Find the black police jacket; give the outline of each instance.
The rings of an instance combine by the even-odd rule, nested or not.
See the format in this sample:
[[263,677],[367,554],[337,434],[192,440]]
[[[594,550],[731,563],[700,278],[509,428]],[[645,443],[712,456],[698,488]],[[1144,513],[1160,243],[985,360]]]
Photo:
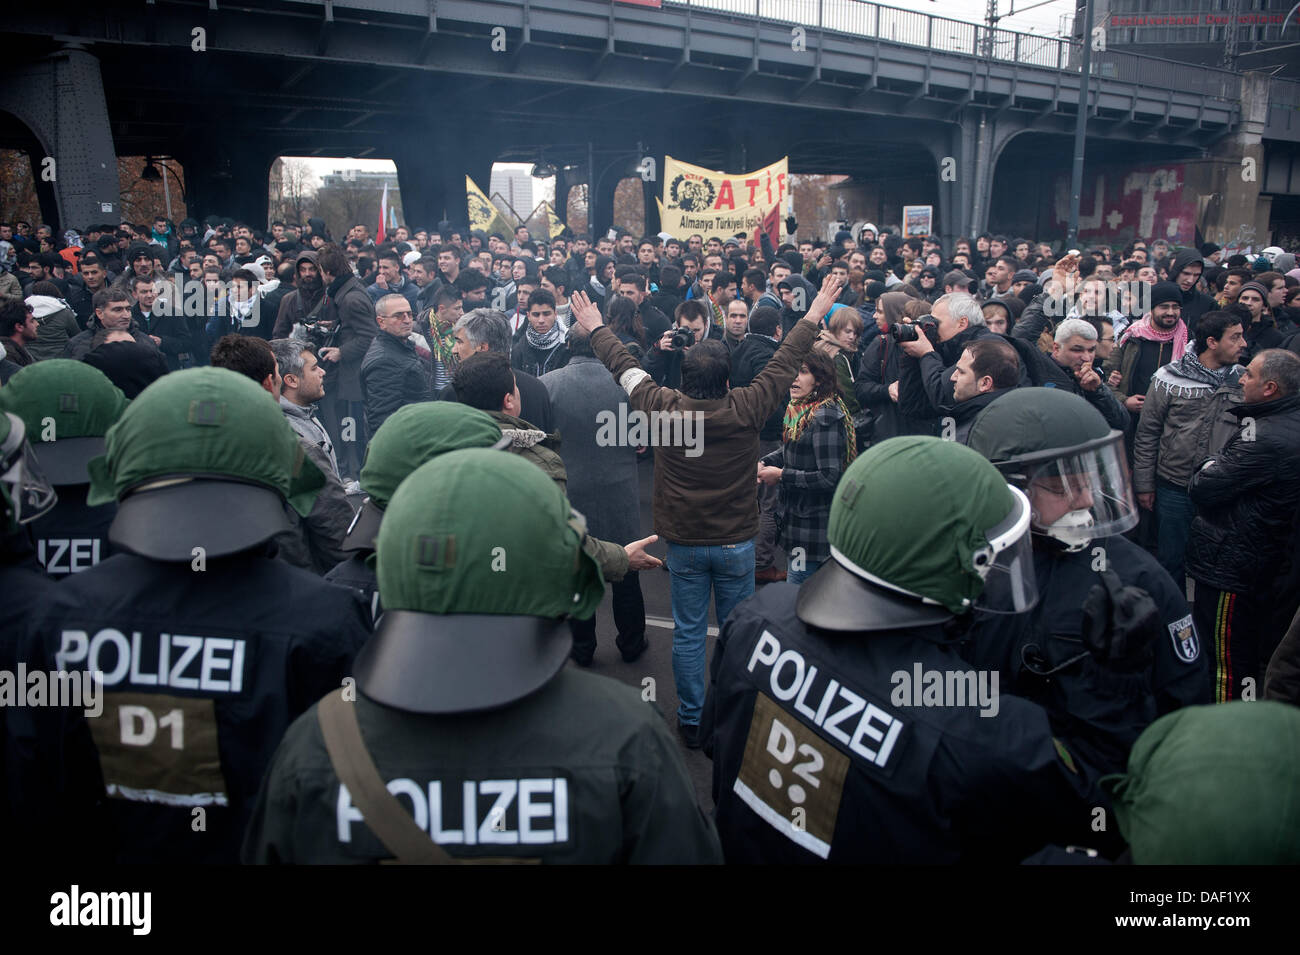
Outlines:
[[52,509],[28,525],[38,558],[47,575],[56,580],[85,570],[99,563],[113,552],[107,534],[117,510],[116,502],[92,507],[86,504],[89,485],[62,485],[57,488],[58,500]]
[[[722,861],[713,825],[699,808],[680,751],[660,715],[633,687],[570,668],[522,700],[492,710],[448,715],[417,714],[378,704],[358,692],[354,705],[364,741],[385,784],[421,827],[454,858],[589,864],[695,864]],[[258,798],[242,854],[246,864],[372,864],[392,856],[371,830],[333,770],[314,707],[293,723],[277,753]]]
[[[1034,560],[1039,598],[1035,608],[1021,615],[977,614],[975,625],[963,640],[959,652],[977,666],[999,668],[1009,689],[1048,708],[1056,732],[1072,737],[1085,760],[1105,772],[1123,772],[1130,746],[1153,719],[1184,706],[1210,702],[1211,689],[1210,655],[1203,652],[1187,601],[1157,559],[1125,537],[1117,536],[1094,540],[1084,550],[1072,553],[1041,543],[1034,547]],[[1086,657],[1047,676],[1040,675],[1086,653],[1081,638],[1083,604],[1092,587],[1101,583],[1100,569],[1113,570],[1123,584],[1145,589],[1159,608],[1160,625],[1150,664],[1141,674],[1149,692],[1129,697],[1130,675],[1109,673]],[[1043,659],[1027,669],[1024,659],[1026,647],[1037,648]],[[1097,737],[1106,743],[1104,750],[1095,745]]]
[[1017,862],[1047,843],[1096,844],[1089,826],[1095,807],[1110,807],[1096,785],[1097,772],[1077,757],[1069,743],[1055,738],[1045,710],[1002,689],[981,707],[976,687],[965,705],[925,705],[932,674],[956,687],[961,674],[979,675],[946,642],[942,626],[853,634],[809,631],[795,615],[796,586],[770,585],[737,607],[727,622],[713,664],[713,786],[718,831],[728,863],[949,863],[971,861]]
[[324,579],[332,584],[344,587],[357,593],[365,603],[372,620],[377,620],[380,615],[376,572],[367,561],[375,552],[367,550],[354,553],[348,558],[338,563],[324,575]]
[[[43,575],[13,563],[8,539],[0,544],[0,591],[5,595],[0,604],[0,668],[8,683],[0,691],[0,838],[11,858],[19,859],[103,862],[103,845],[96,833],[102,826],[103,781],[80,703],[88,702],[84,697],[74,700],[57,698],[49,676],[55,666],[42,641],[27,626],[57,594],[57,585]],[[39,699],[33,696],[32,673],[42,673],[46,695]]]
[[62,669],[94,669],[104,673],[103,715],[89,720],[110,801],[119,862],[234,862],[259,783],[280,738],[296,716],[349,675],[353,658],[370,631],[368,615],[357,596],[257,550],[199,563],[161,563],[130,554],[119,554],[61,582],[38,631]]

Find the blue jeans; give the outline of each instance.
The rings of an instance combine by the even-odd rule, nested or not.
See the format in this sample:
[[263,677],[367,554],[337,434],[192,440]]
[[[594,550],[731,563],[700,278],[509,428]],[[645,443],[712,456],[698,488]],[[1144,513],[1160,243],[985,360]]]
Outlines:
[[683,724],[698,724],[707,690],[706,650],[709,596],[713,593],[717,620],[720,627],[738,603],[753,594],[755,569],[754,542],[750,541],[727,545],[683,545],[668,541],[667,562],[671,578],[670,589],[674,627],[672,659],[675,683],[679,699],[678,718]]
[[804,569],[800,570],[788,569],[787,574],[787,581],[794,584],[799,585],[815,573],[819,569],[823,562],[821,561],[804,561]]
[[1196,508],[1185,489],[1166,481],[1158,479],[1156,484],[1157,546],[1157,557],[1159,562],[1171,576],[1180,594],[1184,594],[1186,589],[1185,570],[1185,554],[1190,531],[1190,525],[1196,513]]

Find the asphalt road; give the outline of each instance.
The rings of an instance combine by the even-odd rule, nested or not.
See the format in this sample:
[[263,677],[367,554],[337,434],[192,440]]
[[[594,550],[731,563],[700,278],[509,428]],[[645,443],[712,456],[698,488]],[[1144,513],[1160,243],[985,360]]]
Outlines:
[[[686,748],[676,730],[678,698],[673,678],[671,657],[673,633],[669,575],[666,569],[641,572],[640,579],[646,610],[648,649],[634,664],[624,663],[614,642],[617,634],[613,622],[609,591],[597,613],[597,647],[590,671],[628,684],[640,690],[646,677],[654,678],[655,700],[683,754],[701,806],[708,812],[713,808],[711,789],[712,762],[700,751]],[[653,464],[648,460],[640,464],[640,508],[642,537],[653,532],[652,510]],[[707,658],[711,660],[718,629],[711,600]],[[661,559],[666,556],[667,546],[661,541],[650,547],[650,552]],[[568,666],[577,666],[571,659]]]

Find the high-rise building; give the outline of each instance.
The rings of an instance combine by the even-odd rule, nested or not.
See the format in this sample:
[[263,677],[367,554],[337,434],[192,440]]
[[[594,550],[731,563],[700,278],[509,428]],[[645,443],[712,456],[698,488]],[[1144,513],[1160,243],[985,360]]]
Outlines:
[[[1106,48],[1222,68],[1265,71],[1277,76],[1300,77],[1300,47],[1273,50],[1269,48],[1300,42],[1300,13],[1293,14],[1290,23],[1284,22],[1297,0],[1093,0],[1094,24],[1105,27]],[[1083,1],[1078,0],[1078,20],[1082,21]]]

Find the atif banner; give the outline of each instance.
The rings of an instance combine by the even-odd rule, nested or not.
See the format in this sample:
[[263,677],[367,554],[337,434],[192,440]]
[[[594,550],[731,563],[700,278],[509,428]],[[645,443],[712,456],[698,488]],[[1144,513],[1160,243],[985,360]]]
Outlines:
[[724,239],[743,232],[747,237],[776,219],[779,225],[779,241],[786,238],[782,209],[789,205],[788,157],[754,172],[735,174],[713,171],[679,161],[665,156],[663,196],[658,201],[662,229],[683,241],[693,234]]

